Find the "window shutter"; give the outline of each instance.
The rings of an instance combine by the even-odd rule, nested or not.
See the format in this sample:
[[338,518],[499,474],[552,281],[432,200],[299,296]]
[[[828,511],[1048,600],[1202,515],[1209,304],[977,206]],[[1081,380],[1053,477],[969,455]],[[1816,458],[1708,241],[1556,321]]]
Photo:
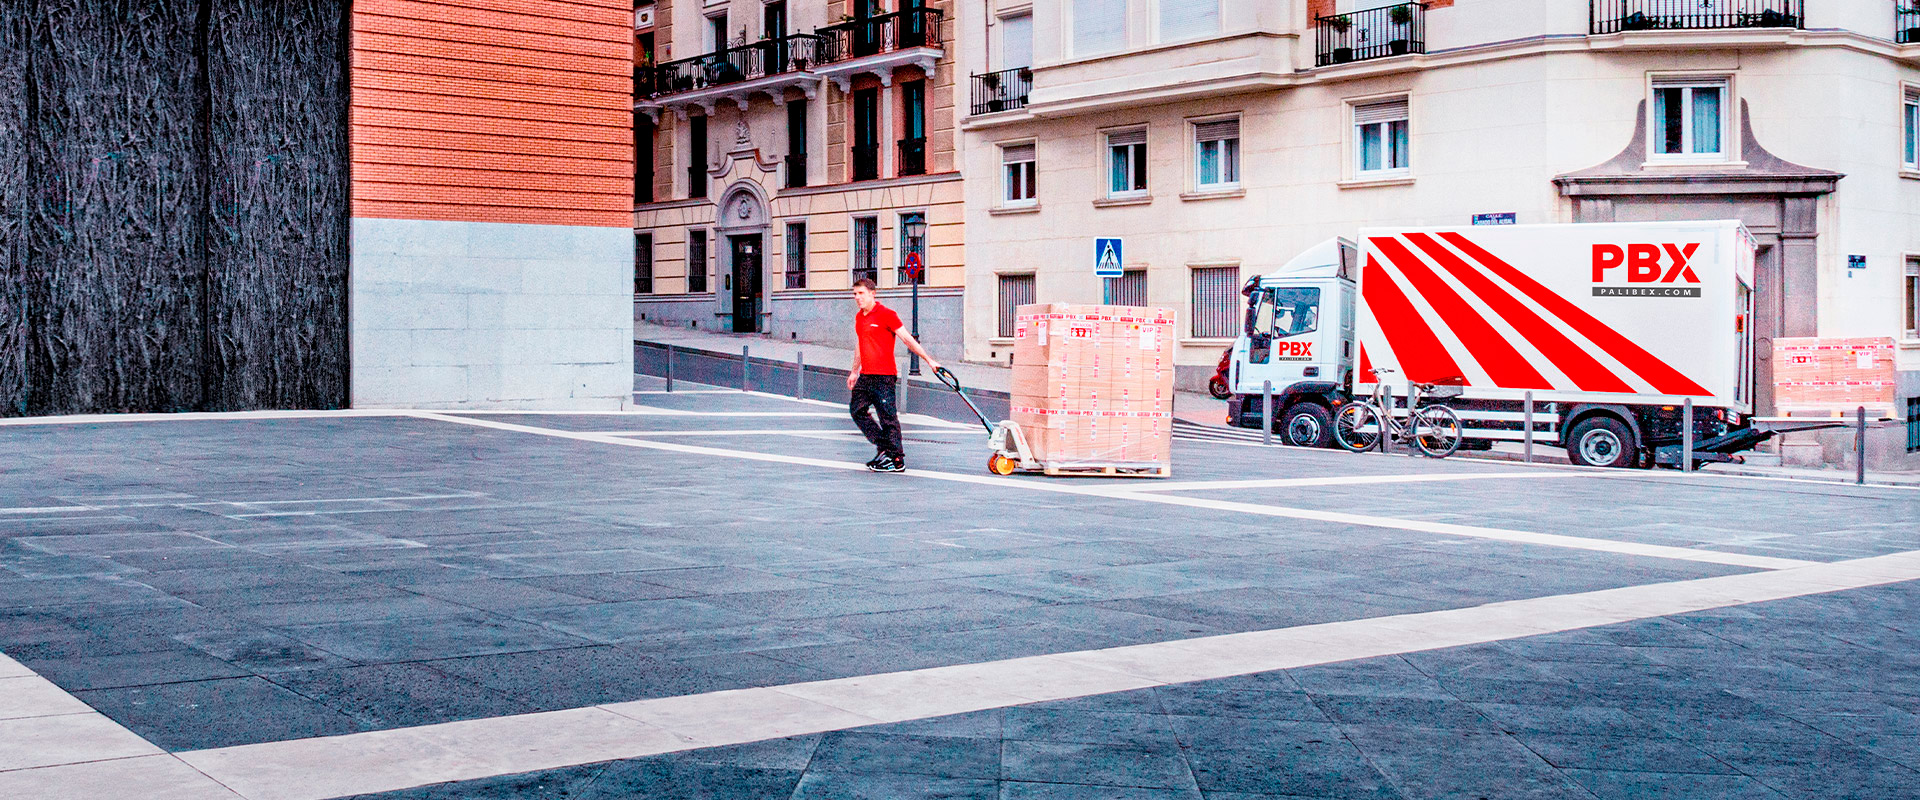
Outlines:
[[1408,103],[1405,97],[1393,100],[1354,106],[1354,124],[1360,125],[1408,119]]
[[1159,41],[1173,41],[1217,34],[1220,29],[1220,0],[1159,0]]
[[1239,120],[1237,119],[1221,120],[1196,123],[1194,127],[1196,141],[1215,141],[1239,138]]
[[1003,146],[1003,163],[1008,164],[1035,160],[1035,145],[1030,143]]
[[1089,55],[1120,50],[1126,46],[1126,24],[1127,0],[1073,0],[1073,52],[1075,56]]
[[1146,132],[1144,128],[1114,132],[1107,135],[1109,146],[1118,146],[1138,144],[1144,145],[1146,141]]

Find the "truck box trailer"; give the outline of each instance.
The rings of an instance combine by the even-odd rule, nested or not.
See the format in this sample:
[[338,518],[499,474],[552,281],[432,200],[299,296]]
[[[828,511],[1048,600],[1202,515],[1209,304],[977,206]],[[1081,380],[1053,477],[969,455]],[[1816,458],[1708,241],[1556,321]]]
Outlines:
[[1525,437],[1526,400],[1533,400],[1533,439],[1566,447],[1573,462],[1607,467],[1679,464],[1683,408],[1693,406],[1695,461],[1730,460],[1768,435],[1745,427],[1753,412],[1753,338],[1750,324],[1755,243],[1738,221],[1363,229],[1357,242],[1332,239],[1300,255],[1280,270],[1248,281],[1245,329],[1234,345],[1229,421],[1252,428],[1261,425],[1265,386],[1274,392],[1276,427],[1290,444],[1322,447],[1330,441],[1332,415],[1355,396],[1370,394],[1382,375],[1402,398],[1409,382],[1460,386],[1461,396],[1448,402],[1462,417],[1469,449]]

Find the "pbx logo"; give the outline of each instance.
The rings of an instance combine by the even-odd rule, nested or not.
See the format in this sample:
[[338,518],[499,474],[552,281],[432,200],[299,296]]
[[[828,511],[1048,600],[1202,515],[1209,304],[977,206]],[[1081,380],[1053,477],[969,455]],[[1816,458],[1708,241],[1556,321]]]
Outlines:
[[1298,341],[1272,341],[1272,353],[1275,360],[1309,361],[1313,359],[1312,351],[1312,342],[1307,340]]
[[1597,297],[1701,297],[1700,280],[1688,263],[1699,248],[1699,243],[1674,244],[1631,243],[1624,246],[1611,244],[1594,244],[1592,250],[1592,295]]

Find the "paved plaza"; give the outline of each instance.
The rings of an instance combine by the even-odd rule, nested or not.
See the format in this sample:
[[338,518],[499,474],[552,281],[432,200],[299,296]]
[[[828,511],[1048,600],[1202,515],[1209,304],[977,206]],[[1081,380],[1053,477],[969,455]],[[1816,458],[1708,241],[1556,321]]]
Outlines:
[[907,418],[908,474],[875,476],[860,466],[872,452],[837,405],[641,378],[635,414],[343,412],[33,420],[0,424],[0,797],[70,798],[1020,798],[1920,798],[1920,492],[1908,488],[1352,454],[1181,439],[1168,481],[988,476],[983,431],[969,420]]

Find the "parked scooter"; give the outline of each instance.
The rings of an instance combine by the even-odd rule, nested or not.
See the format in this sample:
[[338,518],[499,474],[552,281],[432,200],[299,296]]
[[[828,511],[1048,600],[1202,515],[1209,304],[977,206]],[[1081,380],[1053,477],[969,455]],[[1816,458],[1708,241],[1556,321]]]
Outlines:
[[1223,352],[1215,373],[1208,381],[1208,392],[1214,399],[1225,400],[1232,398],[1232,391],[1229,384],[1228,377],[1234,349],[1230,347]]

